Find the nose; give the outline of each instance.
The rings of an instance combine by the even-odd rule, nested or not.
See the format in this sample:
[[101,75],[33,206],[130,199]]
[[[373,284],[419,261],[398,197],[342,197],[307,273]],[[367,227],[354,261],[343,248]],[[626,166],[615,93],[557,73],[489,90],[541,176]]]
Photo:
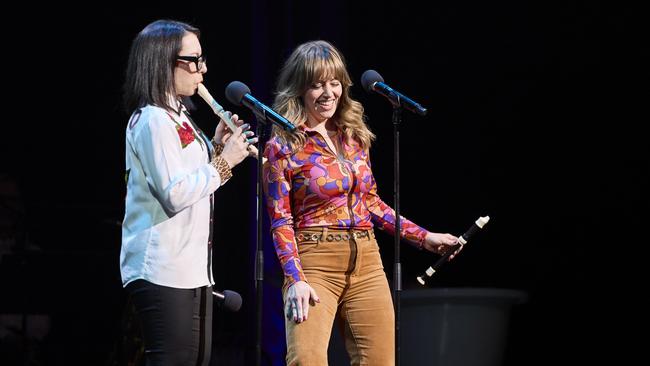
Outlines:
[[327,84],[325,84],[323,88],[323,93],[324,95],[329,97],[329,96],[333,95],[333,90],[331,86]]

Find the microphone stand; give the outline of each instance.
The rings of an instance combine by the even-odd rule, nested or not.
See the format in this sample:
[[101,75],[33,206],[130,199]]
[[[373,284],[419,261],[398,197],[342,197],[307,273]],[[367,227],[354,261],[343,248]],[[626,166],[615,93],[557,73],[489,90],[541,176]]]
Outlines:
[[262,332],[263,302],[264,261],[263,235],[263,211],[264,207],[263,200],[263,181],[262,177],[263,171],[263,151],[266,141],[266,135],[265,131],[266,123],[266,117],[263,109],[257,108],[254,112],[256,120],[256,134],[258,138],[257,183],[257,210],[256,214],[257,220],[256,250],[255,267],[256,305],[256,358],[255,365],[260,366],[262,358]]
[[392,120],[393,124],[394,146],[394,185],[393,189],[394,199],[395,223],[394,247],[394,289],[395,325],[395,365],[400,366],[400,332],[402,277],[400,257],[401,227],[400,204],[400,190],[399,141],[400,125],[402,118],[402,107],[398,104],[393,106]]

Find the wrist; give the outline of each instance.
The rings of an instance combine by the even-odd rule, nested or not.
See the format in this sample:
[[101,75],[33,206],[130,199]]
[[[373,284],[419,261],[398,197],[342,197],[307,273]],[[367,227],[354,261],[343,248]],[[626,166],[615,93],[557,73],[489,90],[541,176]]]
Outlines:
[[221,179],[221,185],[223,185],[226,181],[232,177],[231,165],[229,163],[222,155],[216,155],[216,153],[210,163],[217,171]]
[[218,141],[214,139],[212,140],[211,140],[213,148],[214,148],[214,155],[221,155],[224,149],[224,144],[217,142]]

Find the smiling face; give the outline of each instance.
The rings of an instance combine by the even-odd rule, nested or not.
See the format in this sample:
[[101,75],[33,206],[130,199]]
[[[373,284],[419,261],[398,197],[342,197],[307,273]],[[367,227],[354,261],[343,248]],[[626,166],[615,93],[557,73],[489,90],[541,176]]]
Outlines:
[[[177,60],[175,69],[174,70],[174,84],[176,92],[179,96],[193,96],[197,89],[199,83],[202,83],[203,79],[203,74],[207,72],[207,65],[203,64],[201,69],[197,71],[197,66],[194,62],[185,60]],[[192,33],[187,33],[182,39],[182,46],[178,56],[193,56],[198,57],[202,55],[202,50],[197,36]]]
[[307,124],[310,128],[318,124],[322,123],[333,117],[336,112],[343,89],[341,82],[333,77],[322,77],[321,80],[315,82],[309,86],[302,96],[308,119]]

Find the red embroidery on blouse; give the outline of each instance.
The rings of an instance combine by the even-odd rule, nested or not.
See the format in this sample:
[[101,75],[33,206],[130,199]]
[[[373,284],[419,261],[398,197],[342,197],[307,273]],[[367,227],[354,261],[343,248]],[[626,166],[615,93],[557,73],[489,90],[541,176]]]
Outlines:
[[176,128],[180,138],[181,142],[182,148],[184,148],[195,140],[195,134],[191,127],[189,126],[187,122],[183,122],[183,126],[177,125]]

